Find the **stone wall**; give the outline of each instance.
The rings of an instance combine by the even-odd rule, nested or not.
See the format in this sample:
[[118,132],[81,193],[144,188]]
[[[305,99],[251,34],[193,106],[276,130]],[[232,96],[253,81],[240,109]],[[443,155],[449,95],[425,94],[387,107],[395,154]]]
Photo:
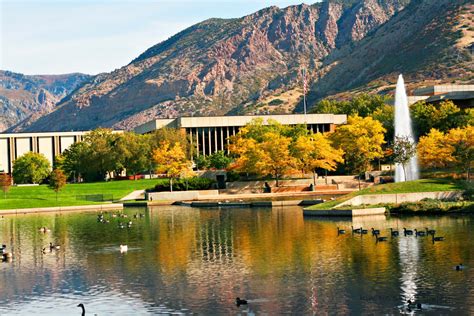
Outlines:
[[432,199],[454,199],[459,198],[463,195],[461,191],[442,191],[438,192],[422,192],[410,193],[388,194],[360,195],[355,197],[336,206],[336,207],[347,206],[369,205],[382,204],[397,204],[405,202],[417,202],[427,198]]

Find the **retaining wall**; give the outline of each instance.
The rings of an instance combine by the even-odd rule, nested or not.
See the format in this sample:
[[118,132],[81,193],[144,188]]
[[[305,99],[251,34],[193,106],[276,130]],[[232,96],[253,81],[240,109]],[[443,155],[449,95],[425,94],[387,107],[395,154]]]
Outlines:
[[422,192],[410,193],[388,194],[360,195],[353,198],[347,201],[343,202],[335,207],[336,208],[343,206],[373,205],[376,204],[397,204],[407,202],[417,202],[427,198],[432,199],[454,199],[458,198],[462,196],[462,191],[440,191],[438,192]]
[[146,194],[146,199],[150,201],[168,200],[171,201],[181,201],[198,200],[206,197],[207,196],[212,196],[219,195],[219,190],[197,190],[195,191],[186,191],[164,192],[154,192]]

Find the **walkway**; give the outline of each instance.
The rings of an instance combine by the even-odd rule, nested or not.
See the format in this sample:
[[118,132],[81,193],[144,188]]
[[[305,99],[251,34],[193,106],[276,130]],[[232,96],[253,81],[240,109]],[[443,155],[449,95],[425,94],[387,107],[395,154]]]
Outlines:
[[145,190],[137,190],[132,192],[126,196],[120,199],[120,201],[127,201],[140,199],[144,199],[145,197]]

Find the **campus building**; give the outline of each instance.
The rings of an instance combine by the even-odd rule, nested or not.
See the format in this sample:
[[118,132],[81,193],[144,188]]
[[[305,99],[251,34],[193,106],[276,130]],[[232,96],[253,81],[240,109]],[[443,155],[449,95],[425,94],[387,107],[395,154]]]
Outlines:
[[197,155],[209,155],[217,151],[228,151],[229,137],[237,134],[241,128],[256,118],[262,118],[266,124],[269,120],[273,120],[285,125],[291,125],[306,124],[309,129],[315,132],[325,132],[334,131],[336,125],[345,124],[347,120],[347,115],[323,114],[289,114],[287,115],[266,115],[244,116],[225,116],[203,117],[183,117],[172,119],[156,119],[139,126],[135,128],[135,132],[141,134],[149,133],[164,127],[181,129],[189,138],[192,144],[196,149]]
[[[336,125],[347,123],[347,115],[319,114],[296,114],[294,115],[237,116],[195,117],[183,117],[172,119],[159,119],[148,122],[135,128],[135,132],[142,134],[149,133],[162,127],[177,128],[182,130],[187,134],[198,155],[209,155],[220,150],[226,150],[229,142],[229,137],[238,133],[239,129],[255,118],[260,117],[266,122],[270,119],[285,125],[307,124],[308,128],[316,132],[324,132],[333,131]],[[11,173],[14,160],[30,151],[43,154],[52,164],[55,156],[59,155],[72,144],[82,140],[87,131],[80,131],[76,132],[54,132],[20,133],[0,134],[0,172]]]
[[50,162],[52,164],[55,156],[59,155],[72,144],[82,140],[82,137],[88,132],[39,132],[37,133],[20,133],[0,134],[0,172],[11,173],[13,162],[19,157],[30,151],[43,154]]
[[447,100],[451,100],[458,106],[462,108],[474,107],[474,85],[437,85],[433,86],[429,86],[417,89],[414,90],[412,94],[408,96],[408,101],[409,105],[413,104],[419,101],[424,101],[428,103],[437,104],[443,101]]

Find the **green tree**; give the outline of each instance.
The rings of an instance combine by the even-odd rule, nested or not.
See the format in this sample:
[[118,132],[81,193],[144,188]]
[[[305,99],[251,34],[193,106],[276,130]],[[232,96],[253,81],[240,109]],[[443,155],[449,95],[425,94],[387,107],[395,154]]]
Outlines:
[[359,177],[359,189],[360,187],[360,174],[370,168],[370,164],[374,159],[383,157],[382,145],[385,143],[384,138],[384,134],[385,130],[380,122],[369,117],[363,118],[357,115],[348,117],[348,123],[337,127],[335,132],[331,135],[331,139],[335,147],[344,151],[344,159],[348,168],[353,171],[358,173]]
[[126,169],[127,174],[133,175],[135,180],[138,173],[145,171],[149,168],[151,160],[151,145],[147,135],[141,135],[131,132],[128,132],[118,135],[115,145],[115,149],[119,162],[117,165]]
[[61,165],[56,166],[63,170],[67,176],[73,178],[74,182],[75,182],[77,178],[84,177],[87,181],[92,180],[96,180],[97,176],[95,170],[89,165],[90,157],[90,147],[87,143],[81,142],[77,142],[73,144],[62,153]]
[[4,193],[4,197],[6,200],[7,194],[7,193],[10,189],[12,182],[11,176],[9,174],[5,173],[0,173],[0,185]]
[[220,169],[227,169],[230,164],[233,160],[231,158],[225,155],[224,151],[218,151],[209,156],[209,165],[211,168]]
[[51,172],[48,187],[56,192],[56,202],[58,199],[58,194],[61,189],[66,185],[66,176],[62,170],[60,169],[55,169]]
[[407,179],[406,168],[407,165],[413,156],[414,157],[416,154],[416,146],[414,142],[410,138],[406,136],[396,136],[394,141],[393,150],[393,157],[395,163],[401,164],[404,172],[405,179]]
[[48,160],[43,154],[31,152],[28,152],[14,161],[12,174],[14,179],[15,183],[20,184],[26,184],[28,183],[37,184],[47,178],[50,172],[51,166]]

